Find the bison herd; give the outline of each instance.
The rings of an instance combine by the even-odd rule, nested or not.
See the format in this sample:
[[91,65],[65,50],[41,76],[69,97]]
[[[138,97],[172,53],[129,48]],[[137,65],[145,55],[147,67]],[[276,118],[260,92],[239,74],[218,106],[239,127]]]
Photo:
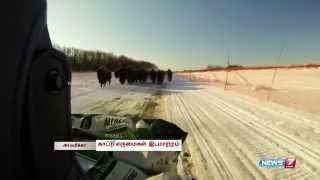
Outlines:
[[[164,81],[166,76],[169,82],[173,81],[172,80],[173,72],[169,69],[166,71],[161,70],[157,70],[151,69],[153,70],[149,71],[142,69],[138,69],[124,68],[117,70],[114,74],[115,78],[119,80],[119,81],[122,85],[126,83],[130,84],[137,83],[142,83],[140,84],[146,83],[149,79],[152,83],[157,84],[162,84]],[[110,85],[112,77],[112,72],[105,67],[106,66],[102,66],[98,68],[97,73],[98,80],[100,84],[101,88],[106,86],[107,81],[109,85]]]

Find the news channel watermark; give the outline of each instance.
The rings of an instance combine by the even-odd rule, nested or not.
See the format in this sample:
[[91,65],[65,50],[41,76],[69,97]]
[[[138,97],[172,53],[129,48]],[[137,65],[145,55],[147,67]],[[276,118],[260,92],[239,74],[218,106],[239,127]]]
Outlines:
[[285,158],[266,158],[259,160],[259,162],[258,164],[260,168],[275,168],[279,169],[288,168],[295,168],[296,166],[296,162],[297,162],[296,158],[292,157],[287,157]]

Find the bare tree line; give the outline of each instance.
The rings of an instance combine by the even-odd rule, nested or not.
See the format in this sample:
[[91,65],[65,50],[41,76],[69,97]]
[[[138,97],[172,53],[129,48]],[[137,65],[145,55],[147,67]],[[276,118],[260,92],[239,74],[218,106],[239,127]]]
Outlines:
[[59,50],[65,53],[73,71],[96,71],[101,65],[107,67],[111,71],[116,71],[122,68],[142,69],[149,70],[154,69],[158,69],[156,65],[152,63],[142,60],[136,60],[132,58],[128,57],[124,55],[117,56],[112,53],[108,53],[100,51],[94,51],[84,50],[76,48],[70,47],[62,47],[56,44],[55,43],[54,47]]

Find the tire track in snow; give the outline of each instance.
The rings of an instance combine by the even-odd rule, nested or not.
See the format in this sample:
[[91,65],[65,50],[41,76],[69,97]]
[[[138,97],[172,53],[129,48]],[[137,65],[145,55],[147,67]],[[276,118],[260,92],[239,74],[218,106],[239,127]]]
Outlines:
[[[302,173],[301,175],[306,173],[304,172],[310,172],[306,175],[314,176],[313,175],[312,171],[319,169],[319,165],[318,160],[320,156],[316,151],[311,150],[306,146],[304,146],[296,142],[295,140],[288,136],[275,129],[268,130],[270,128],[264,128],[264,126],[260,126],[257,124],[248,122],[246,121],[254,119],[260,121],[264,119],[259,119],[256,117],[252,119],[251,114],[246,114],[244,115],[236,111],[240,108],[234,107],[230,107],[230,104],[224,104],[222,103],[226,103],[220,99],[222,104],[218,104],[220,103],[218,98],[213,101],[217,104],[216,108],[221,108],[219,109],[227,114],[232,116],[239,122],[243,123],[243,125],[248,127],[248,129],[250,128],[255,131],[257,136],[262,136],[271,143],[274,143],[277,147],[272,149],[279,151],[279,152],[283,151],[287,152],[287,154],[291,155],[295,155],[299,161],[300,160],[299,164],[305,164],[305,171],[301,171]],[[269,154],[274,154],[273,158],[277,155],[274,152]],[[207,100],[209,95],[206,95]],[[261,140],[254,142],[259,142],[263,140]],[[269,133],[264,133],[267,131]],[[304,151],[300,152],[299,150]],[[239,111],[242,112],[244,111]]]
[[[204,112],[201,107],[200,103],[195,103],[191,106],[184,102],[184,104],[188,109],[194,116],[192,117],[201,123],[202,130],[205,137],[214,137],[212,138],[205,138],[208,145],[208,149],[217,149],[213,152],[209,152],[211,155],[211,157],[217,157],[218,160],[222,162],[218,164],[225,169],[227,169],[230,175],[231,176],[225,179],[239,179],[240,177],[236,177],[231,172],[235,170],[234,167],[231,171],[232,166],[236,166],[243,168],[247,173],[241,177],[246,179],[254,179],[254,173],[257,174],[259,172],[255,164],[249,161],[245,161],[249,158],[244,158],[241,160],[239,156],[246,156],[242,152],[240,148],[238,148],[234,141],[231,140],[232,137],[230,137],[225,133],[226,129],[221,126],[217,123],[212,120],[212,116],[208,116],[208,113]],[[234,160],[235,159],[240,160],[236,163],[235,161],[231,163],[226,161],[223,155],[227,150]],[[215,128],[221,130],[216,135],[218,136],[213,136],[212,132]],[[264,175],[260,174],[258,179],[266,179]],[[224,144],[221,146],[215,146],[219,141]],[[180,97],[180,101],[184,101],[185,98]],[[217,148],[222,147],[222,150]],[[207,122],[203,121],[207,119]]]
[[206,161],[213,161],[213,165],[220,171],[219,175],[222,176],[218,179],[229,179],[234,178],[231,172],[228,168],[228,167],[223,160],[222,156],[221,155],[217,149],[213,146],[208,146],[209,142],[211,141],[207,138],[209,133],[207,131],[201,131],[201,125],[203,124],[199,124],[197,121],[201,120],[200,119],[196,113],[196,112],[192,110],[194,108],[191,108],[185,103],[183,99],[178,97],[177,100],[180,101],[181,105],[180,107],[186,107],[187,111],[188,112],[183,112],[187,115],[189,115],[189,119],[196,128],[195,130],[199,132],[200,137],[196,139],[198,140],[198,141],[203,139],[202,146],[200,147],[205,148],[206,148],[206,153],[209,155],[210,159]]
[[[207,149],[209,148],[205,145],[206,143],[205,139],[204,137],[199,130],[199,128],[195,123],[194,124],[192,119],[188,113],[186,113],[186,109],[182,108],[183,106],[176,96],[174,94],[174,102],[175,102],[179,105],[175,106],[178,108],[176,112],[178,112],[181,114],[180,118],[186,120],[186,122],[190,122],[191,123],[186,123],[184,127],[186,127],[189,132],[194,132],[192,135],[196,141],[194,142],[196,143],[195,145],[199,147],[200,152],[203,157],[205,158],[211,155],[208,155],[209,152],[213,150],[214,149]],[[220,165],[217,165],[217,163],[216,159],[209,158],[211,159],[204,159],[205,163],[207,164],[204,166],[208,168],[206,169],[212,168],[213,171],[216,172],[213,177],[211,174],[206,175],[213,178],[214,177],[216,177],[218,179],[225,179],[224,176],[227,176],[223,169],[222,170]],[[207,166],[210,165],[210,167]]]
[[[266,135],[268,139],[269,137],[271,141],[276,141],[278,138],[283,140],[284,141],[283,145],[288,144],[290,144],[296,148],[292,148],[292,150],[296,150],[300,149],[304,151],[304,155],[309,155],[313,160],[317,160],[317,163],[316,163],[319,169],[320,168],[320,164],[318,162],[320,162],[320,152],[311,149],[306,145],[304,145],[304,143],[299,141],[295,139],[291,136],[282,132],[282,131],[272,126],[268,126],[268,128],[267,128],[260,122],[264,120],[264,117],[259,117],[244,110],[245,109],[235,107],[231,104],[225,102],[221,99],[216,97],[215,101],[220,103],[218,107],[222,108],[220,110],[224,111],[229,114],[232,115],[240,121],[246,124],[247,126],[252,127],[258,130],[257,132],[260,132],[266,134]],[[244,119],[249,119],[252,120],[251,123],[248,123],[247,120],[244,121]],[[266,131],[269,133],[265,133]],[[276,138],[273,137],[278,137]]]
[[[222,137],[223,143],[226,142],[223,145],[223,149],[219,151],[224,151],[228,148],[230,153],[227,155],[231,156],[235,156],[231,158],[236,160],[232,162],[232,166],[235,166],[236,162],[235,161],[239,161],[237,165],[239,166],[237,168],[241,167],[241,168],[246,170],[247,174],[251,175],[250,179],[252,179],[255,177],[253,175],[259,176],[259,179],[266,179],[266,176],[262,173],[259,170],[255,162],[249,161],[250,158],[247,155],[243,149],[245,149],[244,147],[240,145],[239,140],[234,137],[230,135],[229,131],[235,128],[239,128],[239,126],[234,127],[230,127],[230,123],[227,124],[227,126],[223,125],[224,124],[218,121],[224,118],[222,118],[217,116],[217,113],[213,113],[216,115],[212,115],[212,110],[211,108],[209,113],[208,111],[211,106],[206,108],[202,107],[200,103],[197,103],[193,105],[193,106],[194,111],[198,113],[199,115],[199,120],[204,119],[208,119],[208,122],[202,122],[205,128],[207,128],[213,124],[215,125],[210,129],[216,128],[219,129],[219,136],[214,136],[213,140],[214,139]],[[253,144],[246,140],[246,139],[242,134],[238,134],[237,137],[242,136],[242,141],[247,141],[245,142],[252,146]],[[261,148],[259,153],[267,154],[266,153],[266,151]],[[210,134],[207,135],[210,136]],[[237,169],[232,169],[235,170]]]
[[[202,154],[205,158],[210,170],[206,171],[210,176],[216,179],[313,179],[319,179],[320,161],[320,150],[308,147],[318,141],[317,137],[307,141],[303,141],[303,137],[297,138],[292,132],[296,127],[291,127],[287,130],[280,126],[283,123],[291,123],[292,126],[303,124],[303,133],[306,133],[313,128],[313,131],[320,128],[319,124],[312,117],[298,113],[293,114],[285,111],[274,111],[275,106],[265,103],[255,104],[255,102],[239,97],[230,97],[231,93],[221,91],[207,88],[204,89],[183,91],[172,93],[166,101],[167,106],[166,110],[169,117],[188,131],[190,136],[193,136],[196,141],[193,145],[199,147]],[[274,157],[285,157],[290,155],[297,158],[297,165],[296,169],[259,169],[258,164],[259,158]],[[179,89],[177,86],[171,89]],[[277,121],[281,123],[278,124],[273,123]],[[234,167],[234,161],[238,166]],[[184,84],[180,82],[178,85]]]

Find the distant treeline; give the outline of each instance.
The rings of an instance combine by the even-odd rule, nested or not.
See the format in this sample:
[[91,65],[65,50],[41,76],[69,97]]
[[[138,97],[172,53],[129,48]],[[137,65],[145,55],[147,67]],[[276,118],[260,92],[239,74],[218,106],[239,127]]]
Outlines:
[[117,56],[112,53],[108,53],[100,51],[93,51],[78,49],[79,48],[62,47],[58,45],[55,44],[54,47],[59,50],[64,52],[66,55],[73,71],[95,71],[100,67],[98,66],[104,65],[111,71],[116,71],[122,68],[142,69],[149,70],[154,69],[158,69],[156,65],[152,63],[146,61],[136,60],[132,58],[123,55]]

